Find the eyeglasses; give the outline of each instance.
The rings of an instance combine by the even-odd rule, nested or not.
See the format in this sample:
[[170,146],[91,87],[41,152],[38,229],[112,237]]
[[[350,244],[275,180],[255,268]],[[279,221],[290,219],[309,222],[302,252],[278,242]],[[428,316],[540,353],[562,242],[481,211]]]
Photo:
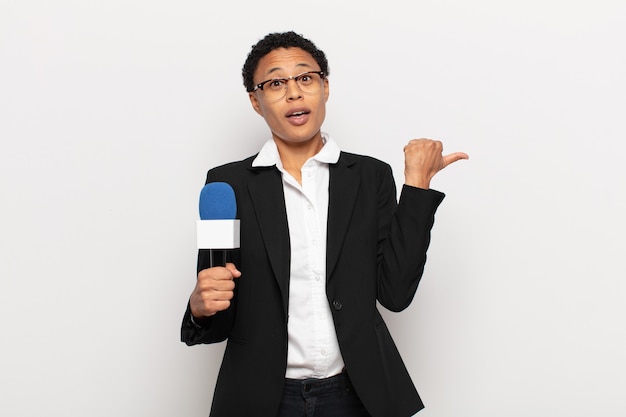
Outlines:
[[256,85],[252,91],[261,90],[268,101],[277,101],[286,96],[288,81],[295,80],[296,84],[301,92],[307,94],[313,94],[319,92],[322,84],[320,80],[324,79],[325,75],[323,71],[310,71],[286,78],[276,78],[264,81]]

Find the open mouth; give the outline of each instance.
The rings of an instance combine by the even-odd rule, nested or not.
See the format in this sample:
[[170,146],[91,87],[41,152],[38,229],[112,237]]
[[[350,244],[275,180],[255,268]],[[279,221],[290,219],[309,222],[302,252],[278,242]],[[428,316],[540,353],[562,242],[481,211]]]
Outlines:
[[303,111],[298,111],[288,114],[287,117],[300,117],[304,115],[309,114],[309,112],[307,111],[301,110]]

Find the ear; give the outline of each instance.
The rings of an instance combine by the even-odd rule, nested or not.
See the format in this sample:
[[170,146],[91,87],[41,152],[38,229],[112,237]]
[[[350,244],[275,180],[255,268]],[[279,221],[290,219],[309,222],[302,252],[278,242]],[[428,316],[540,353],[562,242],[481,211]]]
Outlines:
[[263,117],[263,112],[261,108],[261,105],[256,96],[255,92],[249,92],[249,97],[251,104],[253,108],[257,113]]

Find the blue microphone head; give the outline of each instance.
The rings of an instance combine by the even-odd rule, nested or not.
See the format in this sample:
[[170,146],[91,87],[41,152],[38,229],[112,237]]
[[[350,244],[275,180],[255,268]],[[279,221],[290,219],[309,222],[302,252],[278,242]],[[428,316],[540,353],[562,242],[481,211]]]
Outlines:
[[200,194],[199,206],[200,220],[230,220],[235,219],[236,213],[236,201],[234,191],[229,184],[222,182],[210,182],[203,187]]

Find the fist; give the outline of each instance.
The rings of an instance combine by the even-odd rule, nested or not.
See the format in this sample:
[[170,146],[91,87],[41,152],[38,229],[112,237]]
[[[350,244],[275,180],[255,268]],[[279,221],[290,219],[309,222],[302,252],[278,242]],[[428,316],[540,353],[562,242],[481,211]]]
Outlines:
[[234,294],[235,284],[234,279],[238,278],[242,275],[233,264],[229,263],[224,267],[214,267],[205,269],[199,272],[196,284],[190,298],[190,306],[193,316],[199,318],[213,315],[220,311],[228,309]]
[[453,153],[445,156],[442,155],[443,146],[440,141],[422,138],[423,139],[413,139],[404,147],[405,161],[405,182],[407,185],[426,189],[430,188],[430,182],[435,174],[450,164],[459,160],[470,158],[467,154],[460,152]]

